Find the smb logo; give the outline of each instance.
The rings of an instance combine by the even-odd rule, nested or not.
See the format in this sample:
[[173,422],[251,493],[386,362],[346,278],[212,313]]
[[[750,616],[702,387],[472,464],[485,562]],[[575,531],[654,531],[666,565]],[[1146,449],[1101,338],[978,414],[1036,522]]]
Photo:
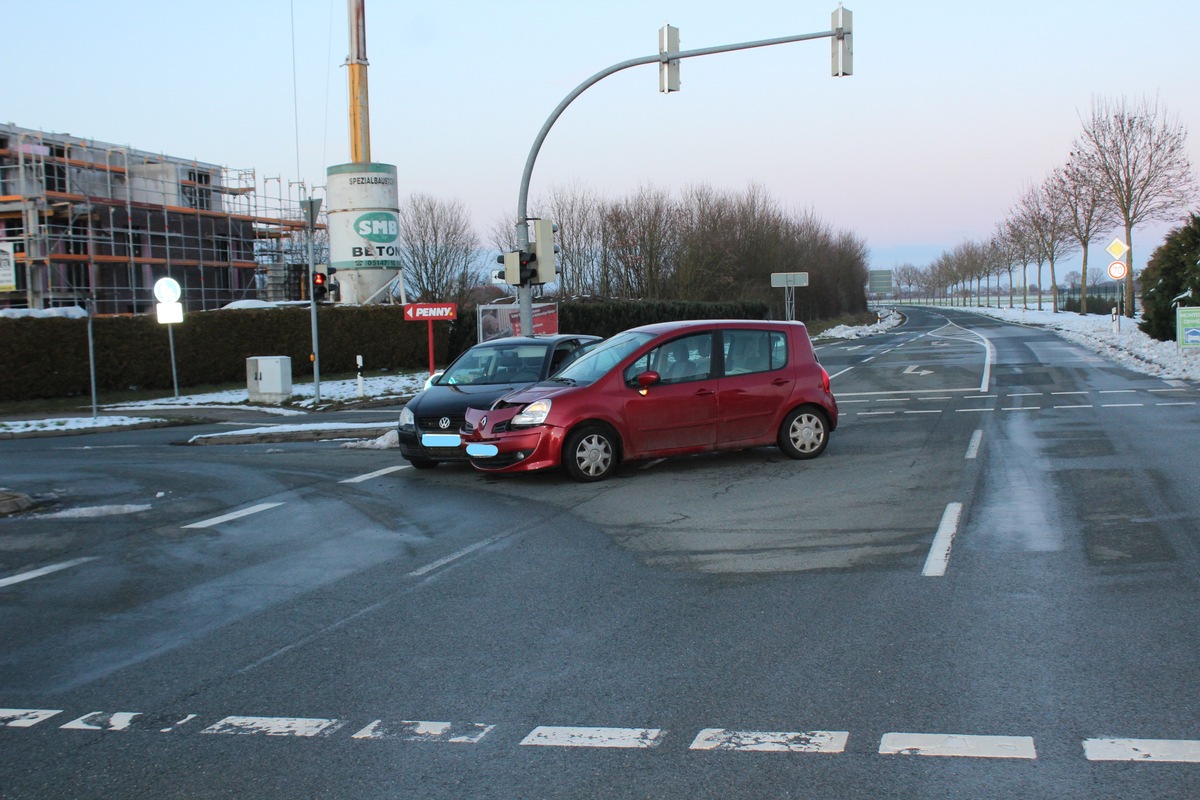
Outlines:
[[387,212],[372,212],[361,216],[354,222],[354,229],[357,234],[370,242],[383,244],[395,241],[398,236],[398,220],[396,216]]

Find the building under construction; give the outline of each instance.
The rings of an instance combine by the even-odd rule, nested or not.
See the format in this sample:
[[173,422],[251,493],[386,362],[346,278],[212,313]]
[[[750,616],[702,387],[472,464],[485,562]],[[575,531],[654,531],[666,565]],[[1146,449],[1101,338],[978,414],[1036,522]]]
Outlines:
[[257,179],[254,170],[237,170],[74,137],[0,124],[0,248],[12,254],[10,277],[0,282],[0,308],[40,309],[93,303],[94,314],[146,313],[154,310],[153,285],[167,275],[181,284],[185,310],[217,309],[234,300],[255,299],[274,301],[305,299],[307,280],[307,232],[299,202],[308,193],[302,184],[275,179]]

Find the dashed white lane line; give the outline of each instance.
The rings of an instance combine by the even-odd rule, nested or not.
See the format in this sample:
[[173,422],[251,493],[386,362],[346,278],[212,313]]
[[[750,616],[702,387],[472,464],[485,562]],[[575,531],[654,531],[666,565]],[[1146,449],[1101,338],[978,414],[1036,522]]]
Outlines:
[[479,723],[462,723],[419,721],[402,721],[398,723],[389,723],[382,720],[377,720],[353,735],[353,739],[396,740],[414,742],[443,742],[463,744],[477,744],[496,726]]
[[985,758],[1037,759],[1033,737],[904,733],[887,733],[882,737],[879,754]]
[[754,752],[826,753],[844,753],[849,733],[841,731],[780,732],[756,731],[739,731],[709,728],[701,731],[690,746],[690,750],[724,750]]
[[965,459],[970,460],[976,459],[979,453],[982,441],[983,431],[978,429],[974,431],[965,455]]
[[195,529],[206,528],[255,514],[282,505],[282,502],[272,502],[270,503],[263,503],[223,515],[198,522],[182,526],[185,529]]
[[632,728],[539,726],[523,739],[519,744],[529,746],[643,749],[657,747],[662,741],[665,732],[660,729]]
[[0,588],[12,585],[71,568],[90,561],[97,560],[98,557],[82,557],[65,562],[61,562],[0,579]]
[[928,577],[943,577],[947,570],[950,553],[963,508],[963,504],[959,502],[953,502],[948,504],[945,510],[922,571],[922,575]]
[[379,477],[398,471],[410,468],[410,465],[396,465],[377,470],[372,472],[346,479],[339,481],[340,484],[351,484],[360,483],[374,478]]
[[229,716],[199,732],[203,734],[222,734],[286,736],[299,737],[324,737],[330,735],[346,725],[348,721],[333,719],[273,717]]
[[1188,740],[1144,739],[1089,739],[1084,741],[1084,749],[1087,759],[1091,761],[1146,761],[1188,763],[1200,763],[1200,741]]

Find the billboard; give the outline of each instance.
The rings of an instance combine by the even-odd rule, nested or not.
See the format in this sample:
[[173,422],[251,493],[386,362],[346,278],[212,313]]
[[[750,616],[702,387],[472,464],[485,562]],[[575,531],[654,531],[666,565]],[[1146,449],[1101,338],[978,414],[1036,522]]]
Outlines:
[[[480,342],[507,336],[517,336],[526,335],[521,331],[519,306],[510,304],[503,305],[482,305],[478,307],[478,338]],[[557,303],[536,303],[532,306],[534,335],[545,335],[558,333],[558,322]]]

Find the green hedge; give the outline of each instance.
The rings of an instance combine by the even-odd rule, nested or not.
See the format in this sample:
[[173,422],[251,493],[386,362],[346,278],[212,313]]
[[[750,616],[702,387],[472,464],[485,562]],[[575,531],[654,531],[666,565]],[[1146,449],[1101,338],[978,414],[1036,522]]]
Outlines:
[[[309,308],[191,312],[173,330],[179,386],[184,387],[245,382],[245,359],[255,356],[290,356],[294,379],[311,375],[311,321]],[[0,402],[90,395],[87,319],[0,318]],[[427,324],[405,321],[400,306],[322,306],[317,314],[322,374],[355,372],[357,355],[362,355],[367,372],[420,370],[428,366]],[[168,331],[154,316],[97,317],[93,322],[97,388],[101,392],[128,390],[169,390],[173,387]],[[638,325],[681,319],[726,318],[766,318],[769,308],[764,303],[685,303],[632,301],[628,302],[575,302],[560,304],[559,321],[561,331],[607,336]],[[442,365],[476,342],[475,309],[462,308],[458,323],[433,323],[437,362]]]

